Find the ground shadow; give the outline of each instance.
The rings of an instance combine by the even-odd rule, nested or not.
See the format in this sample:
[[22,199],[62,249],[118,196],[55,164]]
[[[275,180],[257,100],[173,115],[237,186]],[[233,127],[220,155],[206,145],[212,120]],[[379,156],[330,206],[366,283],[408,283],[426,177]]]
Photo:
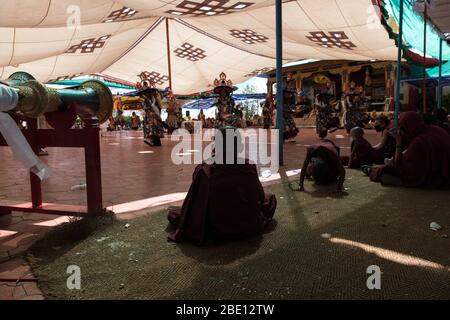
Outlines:
[[202,246],[198,246],[188,243],[182,243],[178,245],[184,255],[207,265],[213,265],[217,266],[230,264],[238,260],[251,255],[258,251],[263,240],[263,235],[259,235],[255,237],[245,239],[228,241],[216,241],[210,240]]

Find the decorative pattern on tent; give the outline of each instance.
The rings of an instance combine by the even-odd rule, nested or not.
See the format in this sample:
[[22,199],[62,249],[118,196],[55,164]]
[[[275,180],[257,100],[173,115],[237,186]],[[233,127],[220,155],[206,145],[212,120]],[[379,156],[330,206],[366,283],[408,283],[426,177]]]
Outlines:
[[249,78],[250,77],[254,77],[259,75],[264,74],[272,70],[273,70],[273,68],[267,67],[259,69],[253,71],[250,73],[245,75],[245,77]]
[[254,2],[237,2],[230,0],[211,0],[195,1],[183,0],[180,4],[176,5],[175,10],[170,10],[165,12],[174,15],[190,15],[198,17],[199,16],[226,15],[241,9],[250,7],[250,6],[254,5]]
[[174,52],[176,56],[182,58],[186,58],[187,60],[195,62],[196,61],[206,58],[205,50],[199,48],[195,48],[194,46],[189,43],[183,43],[180,48],[175,49]]
[[54,79],[51,79],[47,82],[55,82],[67,80],[71,80],[77,77],[79,77],[83,74],[81,73],[76,74],[63,76],[58,77]]
[[104,35],[104,36],[97,38],[98,39],[93,38],[82,40],[79,44],[71,46],[66,52],[67,53],[76,53],[79,49],[81,53],[91,53],[95,51],[96,49],[103,48],[106,43],[106,39],[107,40],[112,36],[110,35]]
[[268,38],[253,31],[249,29],[245,29],[241,30],[233,29],[234,30],[230,30],[230,34],[234,37],[239,39],[245,43],[247,44],[262,43],[267,42]]
[[[248,77],[275,67],[275,11],[274,0],[145,0],[63,0],[43,2],[36,0],[4,1],[0,13],[0,79],[4,79],[14,72],[19,70],[29,72],[41,82],[70,75],[100,73],[112,77],[135,83],[139,73],[146,70],[168,76],[167,38],[170,38],[170,48],[173,92],[179,95],[212,90],[211,79],[224,70],[237,84]],[[318,59],[372,60],[396,60],[397,53],[395,43],[382,25],[380,9],[375,0],[289,0],[283,2],[283,45],[285,62],[311,58]],[[164,20],[168,16],[168,35]]]
[[148,80],[151,84],[158,85],[162,85],[166,83],[169,79],[170,78],[166,75],[162,75],[161,73],[153,71],[149,72],[147,71],[143,71],[139,76],[139,77],[141,81]]
[[352,50],[357,46],[350,41],[343,41],[349,39],[345,32],[339,31],[330,31],[328,36],[323,30],[318,32],[310,32],[311,36],[307,36],[308,39],[319,44],[321,46],[325,48],[338,48]]
[[112,11],[102,22],[107,23],[115,21],[119,21],[129,19],[133,17],[136,13],[139,13],[137,11],[130,8],[124,6],[124,7],[118,10]]

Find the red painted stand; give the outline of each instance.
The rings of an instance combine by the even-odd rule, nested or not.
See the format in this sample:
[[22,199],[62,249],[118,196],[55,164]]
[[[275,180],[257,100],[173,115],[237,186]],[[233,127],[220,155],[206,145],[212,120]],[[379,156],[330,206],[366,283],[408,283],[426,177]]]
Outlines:
[[[49,214],[76,216],[82,216],[99,214],[103,212],[101,173],[100,142],[100,138],[98,124],[94,118],[90,124],[85,121],[86,127],[83,129],[37,129],[37,121],[34,119],[27,119],[28,129],[22,131],[36,155],[41,148],[51,147],[84,148],[85,152],[86,181],[87,201],[87,207],[83,206],[64,205],[47,203],[42,203],[42,197],[41,182],[39,178],[30,172],[31,194],[31,203],[27,202],[9,201],[0,201],[0,215],[5,214],[9,214],[13,211],[26,212],[35,212]],[[0,146],[7,146],[4,139],[0,134]]]

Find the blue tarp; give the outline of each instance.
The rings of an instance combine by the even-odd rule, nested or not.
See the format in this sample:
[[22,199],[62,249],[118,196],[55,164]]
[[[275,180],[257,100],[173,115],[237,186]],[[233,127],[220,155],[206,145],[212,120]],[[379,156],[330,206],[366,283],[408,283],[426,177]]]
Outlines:
[[[423,78],[409,78],[405,79],[402,79],[402,81],[405,81],[412,85],[417,86],[415,87],[421,88],[423,83]],[[438,78],[427,78],[427,87],[432,88],[434,88],[438,86]],[[446,77],[442,77],[442,84],[445,88],[445,86],[450,86],[450,77],[448,76]]]
[[[409,47],[417,50],[418,52],[423,53],[424,35],[424,18],[413,10],[413,0],[404,0],[404,13],[403,34],[404,40]],[[434,29],[432,25],[428,24],[426,37],[427,39],[427,55],[431,56],[437,59],[439,58],[439,52],[440,36]],[[385,8],[392,17],[393,15],[397,23],[399,22],[399,14],[400,0],[384,0]],[[450,46],[444,41],[443,48],[443,60],[450,60]]]
[[[202,109],[207,109],[212,108],[214,104],[217,100],[217,98],[206,98],[208,99],[203,99],[194,101],[187,103],[182,106],[183,109],[193,109],[197,110]],[[263,100],[266,98],[266,94],[236,94],[232,96],[236,103],[240,101],[251,100]]]

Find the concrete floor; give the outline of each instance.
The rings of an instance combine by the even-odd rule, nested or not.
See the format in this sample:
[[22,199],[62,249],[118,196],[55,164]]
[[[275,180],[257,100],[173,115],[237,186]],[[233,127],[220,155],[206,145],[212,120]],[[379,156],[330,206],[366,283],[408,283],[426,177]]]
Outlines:
[[[163,147],[151,147],[143,143],[141,132],[115,132],[104,134],[101,140],[103,197],[105,206],[117,213],[120,219],[133,219],[143,211],[157,210],[164,206],[181,203],[190,185],[192,173],[195,165],[174,165],[171,160],[171,152],[176,143],[167,138],[163,139]],[[67,217],[50,216],[42,214],[15,212],[11,215],[0,217],[0,299],[42,299],[43,297],[28,266],[21,256],[36,240],[40,238],[54,226],[63,222],[68,221]],[[43,197],[45,202],[78,205],[86,205],[86,195],[84,190],[71,190],[72,186],[85,183],[84,156],[82,149],[74,149],[47,148],[49,155],[42,158],[49,166],[52,171],[51,178],[43,183]],[[29,177],[27,173],[13,157],[8,148],[0,148],[0,158],[2,162],[0,169],[0,200],[30,201]],[[305,155],[306,146],[318,140],[313,128],[302,128],[295,142],[284,143],[285,166],[281,168],[281,172],[291,172],[300,168]],[[345,132],[339,130],[328,137],[342,147],[342,155],[349,154],[349,140]],[[378,142],[379,135],[370,129],[366,134],[366,138],[374,144]],[[265,184],[281,182],[274,174]],[[289,179],[295,179],[299,176],[293,174]]]

